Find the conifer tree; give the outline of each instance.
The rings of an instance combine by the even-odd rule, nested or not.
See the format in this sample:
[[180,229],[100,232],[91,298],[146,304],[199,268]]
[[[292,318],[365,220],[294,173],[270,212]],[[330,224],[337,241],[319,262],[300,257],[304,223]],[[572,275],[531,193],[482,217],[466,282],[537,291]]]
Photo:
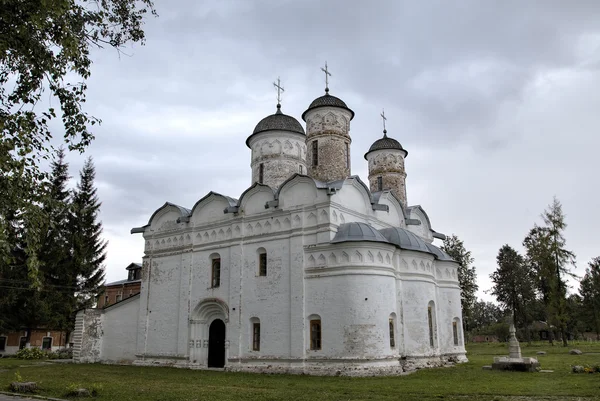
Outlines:
[[590,262],[585,274],[580,283],[580,295],[582,299],[582,312],[591,327],[595,332],[598,340],[600,340],[600,257],[596,257]]
[[527,309],[527,305],[531,303],[535,298],[534,278],[524,262],[524,258],[515,250],[506,243],[499,251],[497,258],[498,269],[489,276],[493,282],[492,293],[496,298],[496,300],[513,314],[515,326],[519,328],[523,328],[529,323],[530,319]]
[[78,291],[76,308],[91,307],[97,293],[104,280],[105,272],[104,265],[107,242],[102,239],[102,224],[98,219],[98,215],[101,204],[98,198],[96,189],[94,185],[95,175],[95,169],[91,156],[86,161],[80,173],[80,180],[74,193],[71,224],[71,236],[73,253],[72,260],[74,278]]
[[459,263],[458,274],[458,279],[461,291],[461,305],[463,313],[463,324],[465,332],[470,331],[474,305],[476,301],[476,292],[478,288],[476,280],[477,276],[475,266],[471,266],[474,260],[471,256],[471,252],[465,249],[463,241],[453,234],[453,235],[444,239],[442,249],[454,260]]

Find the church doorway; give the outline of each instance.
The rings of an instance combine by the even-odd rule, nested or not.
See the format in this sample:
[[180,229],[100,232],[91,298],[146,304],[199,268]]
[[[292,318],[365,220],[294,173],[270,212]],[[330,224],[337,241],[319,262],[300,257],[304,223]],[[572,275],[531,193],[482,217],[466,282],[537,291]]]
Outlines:
[[226,331],[225,324],[221,319],[216,319],[210,324],[209,331],[208,361],[208,367],[223,368],[225,364],[225,339]]

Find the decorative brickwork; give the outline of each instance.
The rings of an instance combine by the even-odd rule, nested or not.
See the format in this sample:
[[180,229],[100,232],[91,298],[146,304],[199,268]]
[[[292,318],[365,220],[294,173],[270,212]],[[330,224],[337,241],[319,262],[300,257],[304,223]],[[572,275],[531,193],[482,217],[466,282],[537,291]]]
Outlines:
[[[404,163],[405,152],[401,150],[386,149],[371,152],[367,154],[369,174],[370,191],[375,192],[388,189],[401,201],[403,207],[407,207],[406,187],[406,175]],[[381,188],[379,188],[379,181],[381,181]],[[381,180],[377,179],[381,176]]]
[[[307,126],[307,136],[306,143],[308,172],[311,177],[324,182],[328,182],[347,178],[351,175],[350,154],[351,139],[349,133],[352,114],[350,110],[334,107],[320,107],[308,111],[305,115]],[[318,152],[316,160],[314,151]],[[316,141],[318,145],[312,145]]]

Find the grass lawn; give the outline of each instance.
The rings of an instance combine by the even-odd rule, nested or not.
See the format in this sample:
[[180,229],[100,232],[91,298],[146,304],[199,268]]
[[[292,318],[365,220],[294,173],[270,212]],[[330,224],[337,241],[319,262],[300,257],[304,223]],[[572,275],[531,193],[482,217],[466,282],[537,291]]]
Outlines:
[[[470,363],[448,368],[426,369],[407,376],[397,377],[349,378],[249,374],[153,367],[115,366],[106,365],[46,364],[39,365],[35,362],[10,359],[0,359],[0,390],[6,390],[18,370],[24,381],[37,381],[41,388],[40,395],[59,397],[64,397],[67,386],[74,383],[85,387],[94,384],[103,386],[98,399],[109,400],[306,400],[314,401],[337,400],[401,400],[405,401],[454,400],[466,401],[477,400],[519,401],[530,400],[600,400],[600,374],[570,374],[571,365],[589,365],[600,364],[600,343],[592,344],[586,343],[574,344],[567,348],[540,342],[532,346],[522,345],[523,356],[536,356],[536,351],[543,350],[548,354],[539,357],[543,369],[552,369],[554,373],[524,373],[483,370],[482,365],[491,364],[494,355],[507,355],[507,346],[503,344],[480,344],[467,346]],[[583,356],[568,355],[569,350],[575,347],[583,351]]]

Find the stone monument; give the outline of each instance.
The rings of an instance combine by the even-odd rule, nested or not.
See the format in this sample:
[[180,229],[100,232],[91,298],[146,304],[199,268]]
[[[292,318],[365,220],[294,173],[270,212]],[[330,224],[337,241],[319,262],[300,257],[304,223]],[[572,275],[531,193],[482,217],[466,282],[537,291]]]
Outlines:
[[509,331],[510,332],[509,345],[509,357],[495,357],[492,366],[492,370],[503,370],[520,371],[535,372],[540,365],[537,359],[528,357],[523,358],[521,355],[521,351],[519,343],[516,337],[516,330],[513,323],[511,323]]

